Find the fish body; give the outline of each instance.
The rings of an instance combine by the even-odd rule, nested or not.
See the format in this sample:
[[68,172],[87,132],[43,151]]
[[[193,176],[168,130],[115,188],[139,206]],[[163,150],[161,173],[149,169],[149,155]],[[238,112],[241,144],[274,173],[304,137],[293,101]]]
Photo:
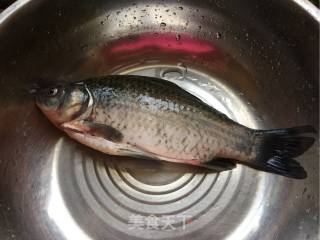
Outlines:
[[235,162],[251,166],[263,170],[297,178],[305,178],[306,174],[302,167],[292,158],[301,154],[309,148],[315,140],[311,137],[307,137],[303,135],[315,130],[310,126],[273,130],[254,130],[239,124],[184,90],[175,84],[170,82],[155,78],[136,76],[104,76],[42,90],[38,93],[36,101],[38,106],[44,113],[56,126],[64,131],[72,138],[88,146],[108,154],[138,157],[184,163],[208,167],[221,170],[228,170],[235,167]]

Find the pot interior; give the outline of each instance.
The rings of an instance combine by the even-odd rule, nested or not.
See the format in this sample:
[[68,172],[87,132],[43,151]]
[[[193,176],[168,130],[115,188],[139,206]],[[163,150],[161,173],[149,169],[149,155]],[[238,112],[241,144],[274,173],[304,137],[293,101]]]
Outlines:
[[69,82],[107,74],[131,74],[160,77],[167,81],[173,81],[238,122],[249,127],[258,129],[281,128],[309,124],[318,128],[318,23],[313,16],[294,1],[179,1],[46,1],[20,1],[0,15],[0,136],[0,174],[0,209],[4,217],[0,221],[1,234],[26,239],[264,239],[312,239],[317,235],[318,217],[318,161],[316,145],[298,159],[308,172],[308,178],[300,181],[258,171],[239,165],[234,170],[218,173],[199,168],[176,164],[110,156],[96,152],[70,139],[52,125],[35,107],[34,100],[27,90],[35,86],[42,86],[63,81]]

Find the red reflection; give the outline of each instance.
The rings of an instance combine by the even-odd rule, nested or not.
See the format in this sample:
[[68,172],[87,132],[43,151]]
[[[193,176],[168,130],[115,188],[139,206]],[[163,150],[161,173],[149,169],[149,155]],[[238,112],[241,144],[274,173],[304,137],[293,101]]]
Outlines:
[[164,50],[176,51],[180,51],[187,52],[195,54],[206,53],[210,52],[215,51],[214,46],[210,42],[199,39],[196,39],[184,34],[180,35],[177,35],[173,33],[165,33],[161,34],[155,33],[144,33],[140,35],[130,39],[125,39],[118,41],[112,46],[108,46],[110,53],[118,53],[135,50],[136,51],[143,49],[150,48],[154,48]]

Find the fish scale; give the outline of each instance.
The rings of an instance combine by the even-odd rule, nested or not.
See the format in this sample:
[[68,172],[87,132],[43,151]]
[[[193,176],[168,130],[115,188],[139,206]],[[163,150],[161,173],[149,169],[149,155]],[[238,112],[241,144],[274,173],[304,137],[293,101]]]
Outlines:
[[[131,80],[131,82],[126,81],[128,90],[116,90],[113,92],[109,89],[101,96],[100,90],[98,90],[96,96],[98,100],[95,109],[108,109],[114,120],[104,119],[106,121],[97,121],[99,122],[119,129],[125,136],[124,140],[134,142],[139,145],[147,146],[147,148],[162,154],[177,158],[179,157],[197,159],[204,161],[208,160],[208,157],[215,157],[211,148],[214,147],[214,143],[210,148],[206,142],[206,138],[201,137],[201,133],[209,139],[213,139],[219,137],[221,143],[227,137],[223,135],[223,130],[219,131],[209,129],[216,129],[214,125],[219,123],[213,124],[208,117],[208,113],[201,115],[195,120],[194,114],[201,114],[206,108],[200,107],[201,111],[193,104],[189,101],[186,103],[177,103],[172,99],[162,97],[158,99],[154,96],[155,94],[159,96],[159,92],[142,87],[138,93],[140,84]],[[135,122],[135,125],[129,126],[127,130],[121,128],[113,122]],[[157,129],[159,126],[157,118],[163,119],[159,121],[167,124],[162,124],[159,134],[149,129]],[[138,132],[145,132],[149,137],[141,140],[141,134],[134,134]],[[124,80],[119,78],[118,82],[111,81],[110,86],[116,87],[119,82]],[[151,120],[149,119],[151,114],[156,117]],[[197,121],[205,122],[205,124],[197,124]],[[116,96],[125,96],[119,100]],[[155,127],[153,123],[157,123]],[[185,139],[183,143],[181,139]]]
[[235,161],[258,169],[294,178],[306,178],[306,171],[292,158],[300,155],[313,144],[314,138],[303,135],[314,132],[314,128],[310,126],[271,130],[254,130],[235,122],[173,83],[159,79],[139,76],[106,76],[60,86],[54,89],[43,90],[38,94],[37,103],[40,108],[54,124],[76,140],[98,150],[109,154],[140,157],[192,164],[220,170],[229,170],[235,167]]

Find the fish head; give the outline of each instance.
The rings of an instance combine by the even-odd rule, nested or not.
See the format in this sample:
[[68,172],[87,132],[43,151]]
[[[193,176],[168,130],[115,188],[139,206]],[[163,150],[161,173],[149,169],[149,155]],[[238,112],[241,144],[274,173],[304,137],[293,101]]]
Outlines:
[[91,96],[88,90],[84,84],[77,84],[73,83],[73,84],[58,85],[56,86],[39,90],[36,94],[36,104],[40,109],[55,125],[59,127],[64,123],[72,121],[81,117],[82,115],[87,113],[88,108],[90,104],[90,100]]

